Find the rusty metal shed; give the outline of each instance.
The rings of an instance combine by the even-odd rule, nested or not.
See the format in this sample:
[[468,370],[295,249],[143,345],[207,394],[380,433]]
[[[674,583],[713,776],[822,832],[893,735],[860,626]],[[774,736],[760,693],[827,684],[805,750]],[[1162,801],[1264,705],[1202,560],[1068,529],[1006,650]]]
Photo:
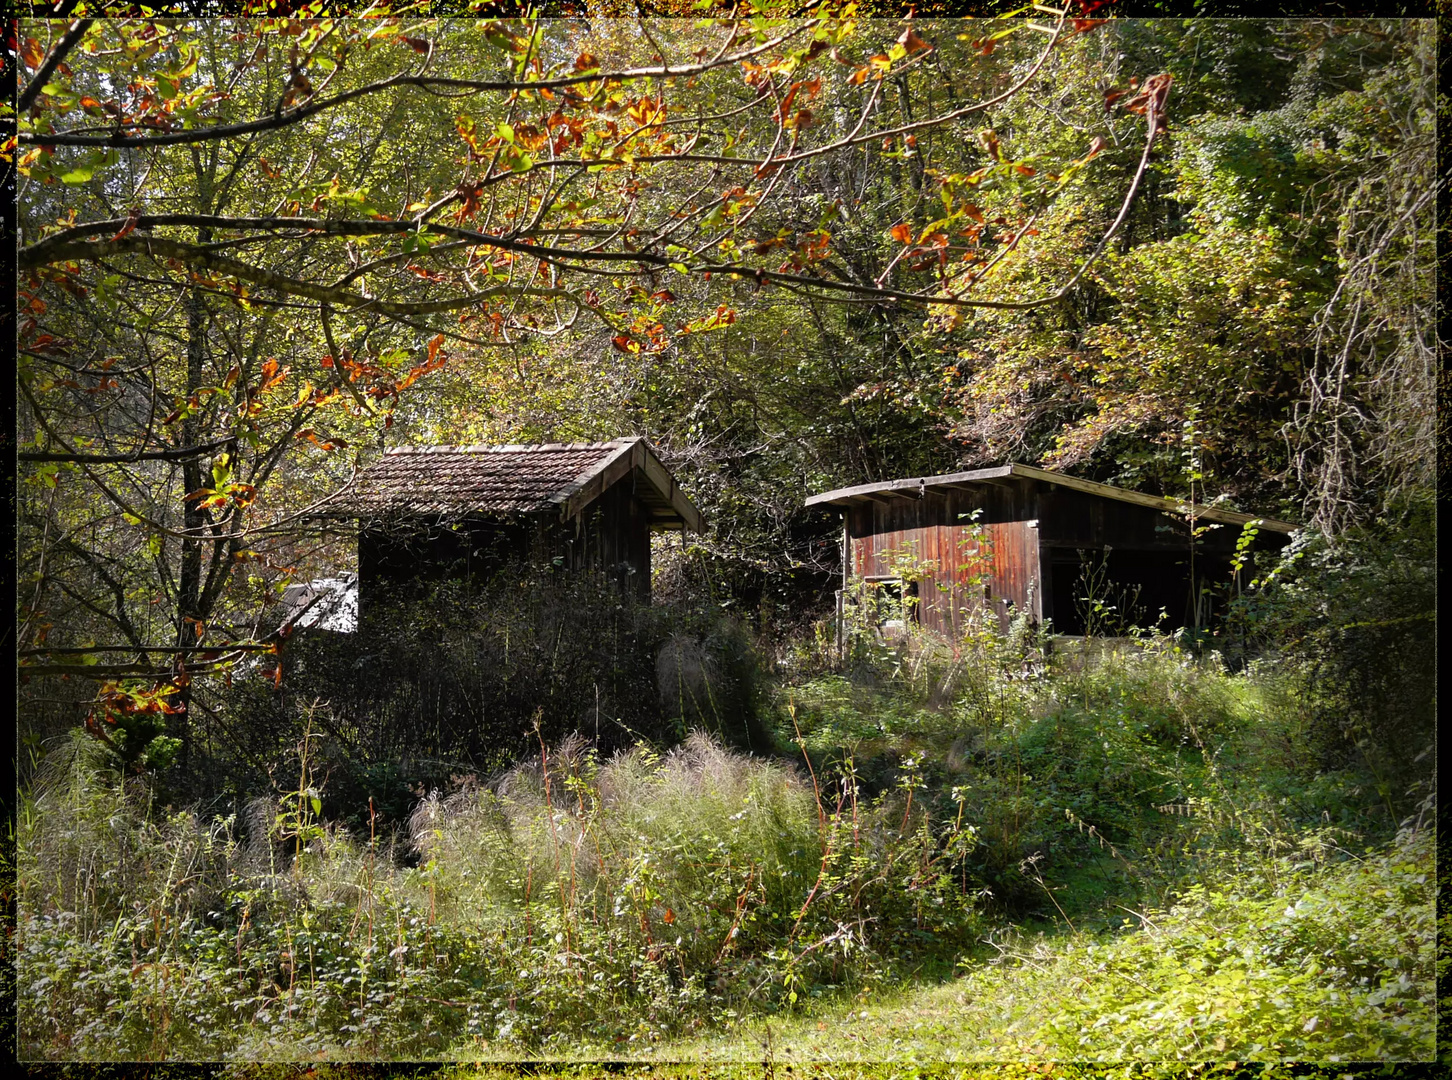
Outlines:
[[652,531],[675,529],[702,531],[702,517],[643,437],[604,442],[521,445],[404,447],[387,451],[381,459],[360,472],[339,502],[343,513],[359,520],[359,586],[364,597],[379,583],[486,576],[512,559],[609,573],[645,597],[650,593]]
[[1083,594],[1086,568],[1096,568],[1102,586],[1136,610],[1118,612],[1123,621],[1169,629],[1209,623],[1214,592],[1205,586],[1230,580],[1235,547],[1247,523],[1258,521],[1253,550],[1279,551],[1296,527],[1288,522],[1150,495],[1011,462],[1006,465],[944,475],[900,479],[833,490],[808,498],[806,506],[834,506],[843,510],[843,589],[850,594],[854,582],[916,600],[905,606],[922,626],[955,637],[963,631],[968,613],[990,603],[1003,623],[1015,612],[1028,614],[1037,624],[1049,619],[1059,633],[1084,633]]

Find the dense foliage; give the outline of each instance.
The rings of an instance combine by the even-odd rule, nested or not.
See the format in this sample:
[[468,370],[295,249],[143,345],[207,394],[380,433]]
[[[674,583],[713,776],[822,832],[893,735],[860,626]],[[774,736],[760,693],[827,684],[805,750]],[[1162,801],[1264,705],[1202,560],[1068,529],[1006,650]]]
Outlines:
[[[1279,1058],[1301,1056],[1420,1057],[1429,1052],[1434,1010],[1431,801],[1399,824],[1358,771],[1320,768],[1308,705],[1273,671],[1232,674],[1161,645],[1124,654],[1057,656],[1029,679],[1008,653],[879,669],[876,688],[828,674],[802,674],[779,692],[779,739],[798,739],[799,763],[743,756],[699,733],[665,756],[637,747],[603,759],[582,739],[539,745],[532,760],[486,782],[467,777],[417,802],[406,836],[329,824],[318,710],[307,715],[288,789],[227,819],[155,810],[141,781],[125,778],[84,738],[50,760],[20,818],[21,1049],[43,1057],[620,1056],[653,1047],[711,1056],[774,1016],[805,1046],[868,1004],[887,1010],[916,984],[932,1016],[944,994],[957,996],[951,1054]],[[1056,937],[1031,939],[1023,922],[1058,923]],[[959,965],[967,977],[932,988]]]
[[[849,4],[788,17],[712,13],[695,21],[289,17],[19,21],[17,139],[2,152],[19,191],[19,529],[22,793],[12,855],[21,1054],[60,1059],[606,1056],[670,1052],[729,1057],[775,1031],[802,1054],[886,1056],[945,1037],[960,1057],[1395,1058],[1429,1054],[1435,1014],[1430,810],[1435,793],[1435,407],[1436,26],[1419,20],[1102,20],[1086,4],[1028,18],[868,20]],[[1106,607],[1072,643],[1021,616],[947,641],[832,617],[841,523],[802,500],[831,487],[1014,460],[1305,523],[1280,562],[1221,583],[1228,617],[1212,636],[1135,635]],[[356,529],[337,513],[353,472],[396,444],[564,441],[647,436],[709,522],[688,544],[655,546],[655,603],[623,600],[609,583],[522,565],[422,596],[367,598],[357,634],[292,633],[277,599],[289,583],[353,568]]]

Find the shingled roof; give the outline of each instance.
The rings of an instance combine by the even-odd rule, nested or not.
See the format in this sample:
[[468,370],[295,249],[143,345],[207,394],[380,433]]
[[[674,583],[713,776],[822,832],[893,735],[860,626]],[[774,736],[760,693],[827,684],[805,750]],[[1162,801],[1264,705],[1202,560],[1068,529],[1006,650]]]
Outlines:
[[606,442],[414,447],[389,449],[379,461],[361,471],[340,503],[351,517],[462,517],[476,515],[503,516],[558,513],[565,521],[576,516],[609,487],[637,468],[648,483],[637,485],[636,493],[651,515],[653,527],[702,529],[702,519],[643,437]]

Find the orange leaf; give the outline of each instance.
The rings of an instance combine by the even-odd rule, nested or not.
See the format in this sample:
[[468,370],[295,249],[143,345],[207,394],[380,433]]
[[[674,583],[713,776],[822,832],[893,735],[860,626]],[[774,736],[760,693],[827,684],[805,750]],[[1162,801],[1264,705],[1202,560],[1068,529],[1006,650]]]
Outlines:
[[909,54],[929,48],[929,44],[917,34],[913,28],[909,27],[898,39],[898,43],[904,46],[905,50]]
[[111,242],[118,241],[126,236],[136,228],[138,217],[138,213],[133,210],[126,219],[120,231],[111,238]]
[[892,238],[902,243],[910,243],[912,236],[912,227],[907,223],[901,223],[896,225],[889,231]]
[[617,335],[611,339],[614,346],[617,350],[628,353],[639,353],[641,349],[640,343],[634,340],[627,335]]
[[444,340],[444,334],[438,334],[429,342],[428,349],[428,361],[432,364],[438,351]]

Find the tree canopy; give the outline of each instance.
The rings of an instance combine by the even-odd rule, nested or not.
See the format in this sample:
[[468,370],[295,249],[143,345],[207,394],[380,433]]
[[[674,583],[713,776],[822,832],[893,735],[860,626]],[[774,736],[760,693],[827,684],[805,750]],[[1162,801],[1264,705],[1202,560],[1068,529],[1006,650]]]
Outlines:
[[607,19],[86,19],[20,22],[18,115],[22,576],[19,643],[31,677],[95,676],[116,708],[155,717],[187,708],[190,680],[276,647],[266,603],[289,577],[336,564],[343,550],[314,515],[383,444],[651,437],[714,523],[696,548],[733,601],[765,613],[774,596],[800,607],[833,555],[829,528],[800,509],[811,489],[1018,458],[1175,495],[1191,486],[1265,512],[1300,513],[1333,528],[1376,510],[1381,492],[1429,486],[1434,343],[1430,309],[1435,193],[1433,27],[1416,21],[1105,21],[1081,11],[973,21],[861,19],[848,7],[795,18]]

